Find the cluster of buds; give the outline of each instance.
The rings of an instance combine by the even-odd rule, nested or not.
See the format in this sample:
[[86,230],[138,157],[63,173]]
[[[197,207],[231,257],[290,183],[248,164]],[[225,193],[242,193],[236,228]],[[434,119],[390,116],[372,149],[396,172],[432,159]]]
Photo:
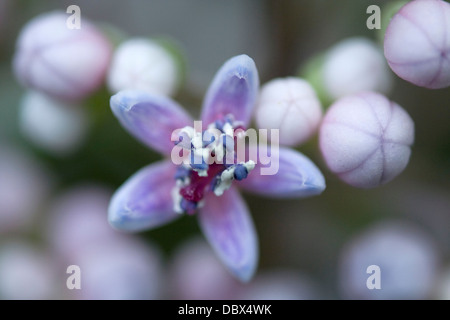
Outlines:
[[[225,63],[216,75],[205,97],[201,119],[209,125],[203,130],[190,126],[192,118],[170,98],[179,88],[181,76],[179,60],[159,41],[141,38],[128,39],[115,46],[98,25],[86,20],[80,28],[67,28],[67,15],[61,12],[52,12],[36,17],[25,26],[18,39],[13,64],[16,77],[29,90],[23,100],[21,112],[21,129],[32,141],[55,154],[68,154],[79,148],[87,133],[89,121],[86,106],[89,97],[107,87],[113,95],[110,101],[112,112],[130,133],[157,151],[172,156],[171,160],[148,166],[131,177],[112,197],[108,211],[110,225],[118,229],[136,231],[158,226],[175,219],[183,213],[191,215],[198,212],[200,227],[222,261],[236,277],[245,282],[253,276],[258,260],[257,237],[248,211],[236,188],[246,189],[259,194],[282,198],[303,197],[320,194],[325,188],[325,181],[320,171],[307,157],[285,146],[297,147],[319,132],[319,147],[328,168],[344,182],[357,188],[373,188],[391,181],[403,171],[408,164],[414,139],[414,122],[404,108],[384,96],[392,87],[390,68],[400,77],[416,85],[433,89],[450,87],[450,5],[442,0],[416,0],[405,5],[393,18],[386,31],[383,51],[376,43],[364,38],[346,39],[315,59],[308,76],[273,79],[259,88],[259,76],[254,61],[246,55],[236,56]],[[280,171],[272,175],[258,174],[264,166],[256,158],[243,160],[237,153],[238,144],[246,135],[245,130],[254,114],[258,129],[277,129],[275,153],[280,160]],[[350,253],[349,262],[361,260],[357,250]],[[176,163],[173,150],[183,153]],[[114,251],[105,261],[116,259]],[[404,250],[401,245],[393,254]]]
[[124,89],[137,89],[171,95],[175,93],[180,79],[179,66],[173,55],[158,42],[148,39],[135,38],[124,41],[115,48],[111,37],[93,22],[83,18],[79,28],[71,28],[67,25],[68,15],[59,11],[38,15],[24,26],[17,40],[17,46],[13,61],[14,72],[19,82],[29,90],[22,102],[20,117],[22,133],[39,147],[54,155],[65,156],[77,151],[84,142],[89,130],[89,118],[88,99],[107,84],[112,94]]

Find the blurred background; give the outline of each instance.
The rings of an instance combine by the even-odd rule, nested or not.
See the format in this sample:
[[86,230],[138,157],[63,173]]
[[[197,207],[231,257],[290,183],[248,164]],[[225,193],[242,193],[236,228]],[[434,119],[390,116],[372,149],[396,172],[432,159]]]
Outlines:
[[[393,75],[388,97],[404,107],[415,122],[416,134],[411,158],[406,170],[390,183],[375,189],[363,190],[346,185],[327,169],[319,151],[317,136],[297,148],[317,163],[326,178],[327,188],[321,196],[296,200],[276,200],[244,194],[259,234],[260,262],[255,278],[247,285],[240,284],[232,278],[205,245],[195,217],[187,216],[160,228],[133,235],[118,234],[107,226],[106,212],[110,196],[128,177],[147,164],[159,160],[161,156],[139,143],[124,130],[113,116],[109,107],[110,92],[104,86],[82,101],[86,129],[78,146],[69,152],[53,152],[55,148],[44,148],[24,134],[22,108],[27,90],[13,76],[12,62],[19,34],[24,25],[37,15],[55,10],[63,10],[74,4],[81,8],[81,16],[122,37],[149,37],[169,40],[183,58],[183,80],[173,98],[195,115],[199,114],[204,93],[218,68],[230,57],[244,53],[255,59],[262,85],[274,78],[302,75],[303,66],[340,41],[352,37],[366,37],[381,47],[378,31],[367,29],[367,6],[374,4],[384,7],[390,1],[340,0],[236,0],[218,1],[196,0],[135,0],[126,2],[117,0],[77,1],[48,0],[44,1],[0,0],[0,299],[203,299],[207,298],[280,299],[436,299],[450,298],[450,89],[430,90],[417,87]],[[82,290],[66,289],[67,267],[72,264],[80,265],[82,272]],[[372,264],[381,265],[381,290],[368,290],[366,268]],[[41,124],[48,120],[40,113]]]

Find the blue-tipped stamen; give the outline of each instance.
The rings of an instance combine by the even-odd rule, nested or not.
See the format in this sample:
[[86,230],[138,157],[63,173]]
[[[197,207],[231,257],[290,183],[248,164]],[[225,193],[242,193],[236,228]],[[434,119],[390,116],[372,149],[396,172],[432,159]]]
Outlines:
[[207,139],[205,132],[207,131],[204,131],[203,134],[203,148],[205,148],[215,141],[215,136],[213,135],[210,136],[210,139],[205,141],[206,137]]
[[191,156],[190,167],[195,170],[198,171],[203,171],[208,169],[208,165],[204,160],[202,156],[195,153],[194,148],[191,152]]
[[234,138],[228,135],[222,135],[223,147],[228,151],[233,151],[235,146],[234,142]]
[[[233,180],[241,181],[247,177],[250,172],[254,167],[254,162],[252,161],[237,163],[235,152],[234,132],[235,128],[243,128],[241,122],[234,121],[234,118],[230,115],[224,116],[224,118],[217,120],[201,133],[195,132],[193,127],[186,127],[182,129],[176,144],[190,150],[190,155],[185,164],[180,166],[175,175],[177,183],[172,193],[174,201],[174,208],[176,212],[192,214],[197,210],[203,199],[206,193],[213,191],[217,197],[221,195],[231,186]],[[215,162],[208,165],[207,161],[215,156]],[[217,134],[217,129],[221,132],[220,137],[213,135]]]
[[181,132],[179,135],[178,141],[175,141],[175,145],[179,146],[185,149],[190,149],[191,147],[191,139],[187,133],[185,132]]
[[221,120],[216,120],[214,123],[215,128],[221,131],[222,132],[223,132],[223,128],[224,122]]
[[246,178],[247,178],[248,174],[248,170],[247,169],[244,165],[240,164],[237,164],[234,171],[234,178],[238,181],[240,181]]
[[190,177],[191,176],[192,170],[191,170],[183,165],[182,165],[178,167],[177,166],[177,170],[175,174],[175,178],[176,180],[180,180],[184,181],[185,179]]

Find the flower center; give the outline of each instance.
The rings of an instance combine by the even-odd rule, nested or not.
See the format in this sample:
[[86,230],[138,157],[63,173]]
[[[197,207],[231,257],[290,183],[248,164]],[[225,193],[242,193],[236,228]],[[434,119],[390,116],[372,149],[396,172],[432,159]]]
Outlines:
[[221,196],[231,185],[233,180],[244,180],[256,165],[253,161],[242,162],[238,163],[236,155],[236,142],[240,134],[245,135],[244,131],[234,131],[237,129],[244,129],[241,123],[235,120],[230,114],[220,119],[209,125],[207,129],[203,131],[197,131],[191,127],[186,127],[180,130],[178,134],[179,140],[174,143],[181,147],[185,153],[183,164],[180,165],[175,175],[176,185],[172,192],[172,196],[174,201],[174,210],[179,213],[194,214],[198,208],[202,206],[205,195],[209,192],[213,192],[217,196]]

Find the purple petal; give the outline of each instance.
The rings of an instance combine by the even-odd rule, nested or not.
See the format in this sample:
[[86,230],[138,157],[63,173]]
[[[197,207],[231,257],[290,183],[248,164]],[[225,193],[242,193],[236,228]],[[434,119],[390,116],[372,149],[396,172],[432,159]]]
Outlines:
[[166,155],[169,155],[175,143],[171,140],[171,136],[174,130],[193,125],[193,121],[183,108],[169,98],[161,95],[138,91],[121,91],[110,98],[111,109],[122,125],[134,136],[152,148]]
[[246,55],[239,55],[228,60],[219,70],[216,75],[207,92],[203,106],[201,118],[204,123],[208,124],[228,114],[233,114],[236,120],[242,121],[246,125],[249,123],[255,103],[259,86],[259,79],[257,70],[254,61]]
[[[321,172],[311,160],[301,153],[288,148],[280,148],[278,152],[272,151],[268,158],[271,158],[269,164],[268,161],[263,161],[260,153],[254,170],[250,173],[246,179],[239,182],[239,186],[251,192],[267,196],[279,198],[306,197],[321,194],[326,187],[324,178]],[[278,159],[278,168],[277,165],[277,157]],[[265,172],[260,169],[265,169]]]
[[108,211],[108,218],[111,225],[118,230],[129,231],[138,231],[158,227],[180,216],[173,211],[173,203],[171,195],[172,190],[175,185],[174,175],[177,167],[168,161],[162,161],[148,166],[140,170],[126,181],[116,192],[113,196]]
[[233,187],[224,193],[220,198],[211,193],[205,201],[205,205],[199,213],[199,220],[200,226],[205,236],[221,260],[236,277],[245,282],[249,281],[253,275],[257,265],[259,249],[258,251],[257,237],[251,217],[243,200],[237,191]]

